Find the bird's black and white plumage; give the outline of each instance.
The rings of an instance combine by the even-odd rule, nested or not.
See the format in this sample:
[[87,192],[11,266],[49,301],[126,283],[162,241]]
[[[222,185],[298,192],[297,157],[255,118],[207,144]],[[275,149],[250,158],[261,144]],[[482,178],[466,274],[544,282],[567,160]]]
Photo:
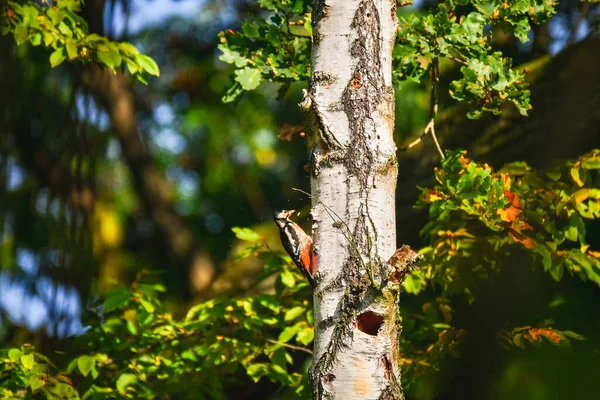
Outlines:
[[282,245],[292,260],[300,270],[312,286],[314,286],[313,274],[312,251],[312,239],[294,222],[290,220],[290,217],[296,210],[283,210],[275,212],[274,219],[279,228]]

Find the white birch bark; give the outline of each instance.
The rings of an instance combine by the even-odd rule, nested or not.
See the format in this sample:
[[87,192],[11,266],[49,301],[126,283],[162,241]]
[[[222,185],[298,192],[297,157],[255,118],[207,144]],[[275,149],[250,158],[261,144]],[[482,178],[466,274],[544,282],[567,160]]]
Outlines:
[[[394,117],[394,93],[391,80],[391,60],[397,25],[395,0],[315,0],[313,7],[313,71],[309,94],[299,106],[312,115],[313,132],[309,136],[313,229],[316,271],[315,306],[315,345],[311,379],[315,399],[359,399],[402,398],[397,348],[400,328],[397,317],[399,285],[398,271],[388,261],[396,250],[395,191],[397,174],[396,149],[393,139]],[[405,253],[406,259],[414,260],[414,254]]]

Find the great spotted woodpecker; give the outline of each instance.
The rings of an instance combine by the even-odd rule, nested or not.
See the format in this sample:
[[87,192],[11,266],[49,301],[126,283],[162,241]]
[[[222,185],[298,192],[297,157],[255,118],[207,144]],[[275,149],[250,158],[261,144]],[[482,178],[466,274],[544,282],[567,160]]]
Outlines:
[[312,259],[312,239],[297,224],[290,220],[290,217],[296,210],[283,210],[275,212],[274,219],[279,228],[282,245],[292,260],[300,270],[312,286],[314,286],[313,273],[314,273]]

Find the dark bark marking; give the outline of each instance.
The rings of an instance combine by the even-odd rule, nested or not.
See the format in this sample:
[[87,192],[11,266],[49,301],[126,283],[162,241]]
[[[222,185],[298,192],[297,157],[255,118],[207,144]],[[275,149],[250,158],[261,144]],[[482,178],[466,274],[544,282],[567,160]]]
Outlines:
[[317,46],[320,42],[323,36],[320,32],[320,28],[321,24],[319,22],[327,16],[329,6],[326,4],[325,0],[313,0],[312,24],[313,26],[313,44]]
[[384,367],[385,370],[384,375],[385,379],[389,380],[391,379],[393,375],[392,366],[390,362],[385,355],[382,358],[382,363]]
[[315,86],[329,85],[335,82],[336,78],[333,75],[323,71],[314,71],[311,77],[311,82],[310,86],[312,90]]
[[403,400],[404,396],[402,387],[399,381],[396,377],[395,368],[391,361],[384,355],[381,360],[384,367],[384,376],[388,381],[386,388],[382,391],[380,397],[379,395],[379,400]]
[[313,5],[312,20],[313,26],[315,26],[319,25],[319,23],[327,14],[329,6],[327,5],[325,0],[313,0]]
[[342,95],[343,108],[348,118],[351,144],[347,149],[345,160],[350,173],[359,179],[361,190],[366,190],[373,167],[374,159],[373,151],[369,149],[367,141],[370,137],[366,126],[370,121],[384,95],[383,75],[379,58],[380,52],[380,19],[373,0],[367,0],[360,3],[351,25],[357,31],[357,38],[352,44],[350,50],[353,58],[357,60],[352,76]]

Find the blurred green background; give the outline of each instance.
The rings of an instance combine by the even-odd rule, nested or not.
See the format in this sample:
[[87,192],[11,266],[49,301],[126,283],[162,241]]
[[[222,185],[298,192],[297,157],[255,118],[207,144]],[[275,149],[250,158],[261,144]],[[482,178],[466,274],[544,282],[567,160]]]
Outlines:
[[[265,84],[233,104],[223,104],[220,99],[231,83],[230,66],[218,60],[217,33],[229,29],[236,30],[250,13],[262,13],[252,1],[168,0],[87,0],[83,14],[93,32],[131,42],[158,62],[162,77],[151,79],[148,86],[133,83],[128,76],[111,74],[86,65],[66,64],[52,70],[46,50],[25,45],[17,47],[10,35],[0,38],[0,347],[30,342],[40,351],[50,353],[61,339],[84,331],[81,314],[89,302],[118,284],[129,284],[142,269],[158,271],[160,280],[168,287],[165,300],[175,313],[197,302],[214,297],[250,294],[262,290],[254,284],[262,267],[257,259],[235,264],[232,259],[240,247],[230,229],[235,226],[251,226],[277,248],[278,235],[271,218],[274,209],[307,209],[310,200],[292,188],[309,191],[309,178],[304,169],[307,154],[302,140],[278,140],[278,131],[302,123],[297,104],[307,83],[295,84],[278,100],[276,84]],[[467,328],[472,343],[437,369],[424,367],[407,390],[408,398],[571,399],[597,398],[600,392],[600,289],[568,277],[559,286],[542,273],[526,272],[516,283],[508,272],[482,290],[476,306],[455,305],[455,325]],[[540,168],[559,158],[575,157],[600,145],[600,42],[596,37],[599,5],[561,0],[555,17],[548,23],[535,28],[525,46],[500,30],[493,32],[496,47],[530,69],[533,111],[528,119],[509,111],[475,121],[466,121],[464,109],[442,94],[438,134],[445,148],[467,148],[471,158],[497,166],[520,159]],[[424,244],[418,234],[427,216],[412,209],[421,186],[431,183],[438,156],[429,138],[419,145],[399,154],[398,213],[398,242],[418,248]],[[497,345],[493,333],[507,321],[541,314],[549,307],[557,308],[565,326],[587,337],[585,341],[573,343],[573,349],[558,349],[550,345],[507,350]],[[429,86],[424,84],[404,83],[397,93],[395,138],[400,149],[419,135],[428,118]],[[405,294],[403,312],[420,314],[424,299]],[[451,65],[441,65],[443,88],[459,71]],[[600,226],[588,226],[591,247],[600,247]],[[422,12],[436,2],[420,1],[400,12]],[[263,384],[255,398],[276,398],[273,387]],[[231,398],[248,398],[241,384]]]

